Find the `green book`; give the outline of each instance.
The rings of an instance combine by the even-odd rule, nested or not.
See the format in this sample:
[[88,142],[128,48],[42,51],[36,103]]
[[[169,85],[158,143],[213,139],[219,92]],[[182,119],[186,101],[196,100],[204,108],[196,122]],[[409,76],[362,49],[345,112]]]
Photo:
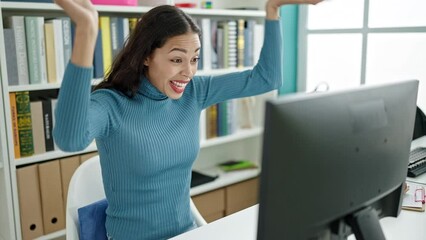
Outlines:
[[253,168],[257,168],[257,166],[252,162],[248,160],[241,160],[237,161],[232,160],[219,164],[219,168],[226,172],[238,170],[249,169]]
[[31,111],[29,92],[27,91],[23,91],[21,92],[16,92],[16,99],[18,130],[20,146],[20,153],[22,157],[34,155],[33,133],[32,130]]

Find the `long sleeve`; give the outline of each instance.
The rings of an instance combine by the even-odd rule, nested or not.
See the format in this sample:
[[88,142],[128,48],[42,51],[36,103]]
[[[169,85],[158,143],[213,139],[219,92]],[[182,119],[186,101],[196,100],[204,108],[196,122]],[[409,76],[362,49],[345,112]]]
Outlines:
[[69,63],[65,72],[63,81],[61,86],[55,113],[55,124],[53,132],[55,141],[59,148],[65,151],[76,151],[83,150],[92,142],[94,138],[108,135],[118,124],[118,119],[115,108],[116,103],[115,99],[118,95],[110,90],[101,90],[91,95],[91,90],[92,68],[86,68],[77,66],[71,63]]
[[201,104],[202,108],[205,108],[216,103],[230,99],[251,96],[260,94],[277,89],[282,86],[282,40],[279,20],[265,20],[265,27],[264,44],[262,48],[258,62],[252,70],[245,71],[216,76],[203,76],[194,78],[194,82],[197,99]]

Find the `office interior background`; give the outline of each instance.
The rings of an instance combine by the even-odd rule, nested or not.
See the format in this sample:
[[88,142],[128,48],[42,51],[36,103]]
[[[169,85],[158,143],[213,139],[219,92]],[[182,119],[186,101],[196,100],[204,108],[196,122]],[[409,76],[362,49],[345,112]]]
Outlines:
[[[354,87],[364,84],[375,84],[410,79],[420,80],[418,99],[418,104],[422,110],[426,112],[426,14],[426,0],[325,0],[320,6],[286,6],[281,9],[284,51],[283,58],[283,67],[284,85],[279,91],[280,95],[298,92],[322,91],[327,89],[331,91]],[[10,139],[10,119],[0,125],[0,239],[5,236],[15,236],[15,230],[19,239],[21,229],[19,216],[19,208],[16,178],[16,171],[26,165],[47,162],[55,158],[62,158],[66,156],[55,153],[55,157],[34,157],[23,164],[13,157],[13,148],[6,146]],[[237,136],[239,143],[223,141],[212,141],[202,146],[200,157],[195,164],[195,168],[203,168],[215,163],[211,161],[212,155],[221,160],[233,156],[260,156],[260,150],[252,146],[260,146],[261,130],[255,130],[242,137]],[[265,0],[233,0],[234,5],[242,4],[263,9]],[[9,118],[9,105],[1,104],[0,111],[1,120]],[[235,191],[236,195],[248,193],[257,182],[253,180],[240,192]],[[6,99],[8,92],[14,92],[6,87],[7,80],[3,79],[3,87],[0,98]],[[218,8],[226,7],[226,0],[212,0],[213,6]],[[233,186],[224,187],[224,191],[216,191],[214,196],[223,197],[223,192],[231,193]],[[57,233],[58,239],[64,239],[64,231]],[[51,8],[41,13],[55,15]],[[220,210],[226,215],[236,210]],[[87,154],[96,154],[96,149],[92,148]],[[46,235],[43,239],[57,239]],[[249,194],[257,195],[256,189]],[[5,9],[11,15],[12,9]],[[252,160],[259,165],[259,159]],[[23,10],[31,13],[31,8]],[[258,15],[253,17],[260,22]],[[14,89],[26,89],[18,86]]]

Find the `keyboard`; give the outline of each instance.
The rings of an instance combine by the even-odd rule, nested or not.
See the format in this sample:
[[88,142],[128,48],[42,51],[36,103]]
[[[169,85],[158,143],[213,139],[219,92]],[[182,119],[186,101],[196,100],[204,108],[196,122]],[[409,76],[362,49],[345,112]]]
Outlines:
[[410,177],[416,177],[426,172],[426,148],[424,147],[420,147],[414,149],[410,152],[408,170],[407,176]]

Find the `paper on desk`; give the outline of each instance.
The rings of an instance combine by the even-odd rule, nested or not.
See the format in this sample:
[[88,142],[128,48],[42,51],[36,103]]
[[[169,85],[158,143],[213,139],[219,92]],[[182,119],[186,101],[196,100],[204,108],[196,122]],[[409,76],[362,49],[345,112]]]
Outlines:
[[416,202],[414,196],[414,194],[412,193],[407,192],[404,196],[402,204],[403,207],[407,207],[422,208],[423,203],[419,201]]
[[425,207],[424,203],[422,201],[418,201],[423,198],[419,196],[418,197],[416,202],[416,198],[415,194],[420,192],[419,189],[423,190],[421,194],[424,194],[424,187],[421,185],[415,184],[410,182],[406,182],[407,184],[408,190],[404,195],[402,205],[402,209],[418,211],[424,211]]

